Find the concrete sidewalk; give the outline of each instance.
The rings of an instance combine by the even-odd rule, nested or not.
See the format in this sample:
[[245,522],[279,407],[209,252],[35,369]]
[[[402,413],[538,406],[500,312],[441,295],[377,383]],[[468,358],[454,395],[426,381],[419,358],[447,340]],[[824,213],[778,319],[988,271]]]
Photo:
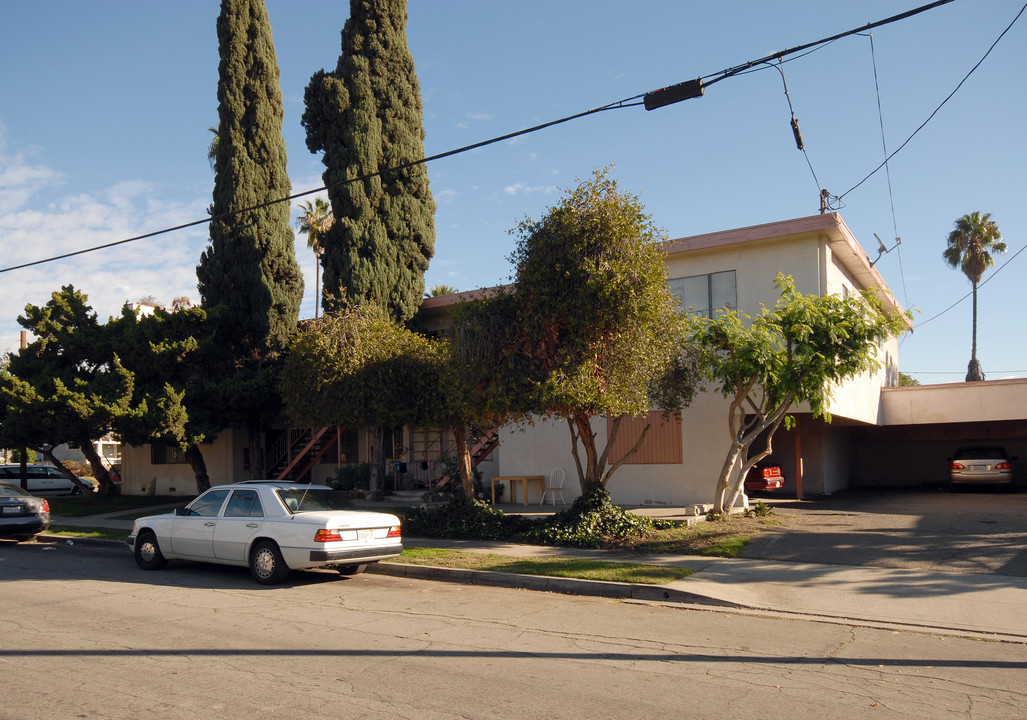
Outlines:
[[[972,574],[819,563],[672,555],[643,555],[606,551],[494,542],[404,538],[406,547],[447,548],[520,557],[560,557],[688,567],[695,574],[666,585],[633,585],[483,571],[458,570],[390,563],[372,566],[372,571],[397,576],[651,601],[671,602],[836,621],[1027,642],[1027,578],[990,574]],[[122,512],[81,518],[53,517],[53,525],[130,529],[132,521],[117,517]],[[175,505],[153,509],[162,513]]]
[[487,575],[508,575],[505,579],[474,575],[475,571],[460,571],[395,564],[383,565],[374,571],[395,575],[583,594],[726,607],[872,625],[1027,642],[1027,578],[992,575],[961,574],[823,564],[668,555],[646,555],[501,543],[408,538],[406,546],[439,547],[522,557],[567,557],[686,567],[696,572],[687,578],[659,586],[642,586],[491,573]]

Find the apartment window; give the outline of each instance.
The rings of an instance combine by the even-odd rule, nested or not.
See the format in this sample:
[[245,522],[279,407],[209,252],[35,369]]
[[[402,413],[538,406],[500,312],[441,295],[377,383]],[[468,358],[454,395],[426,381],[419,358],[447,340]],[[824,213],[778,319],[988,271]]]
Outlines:
[[735,310],[737,306],[736,277],[734,269],[715,273],[678,278],[669,280],[669,288],[678,298],[681,308],[691,313],[706,317],[710,316],[711,310],[724,309]]
[[181,464],[187,462],[183,451],[177,446],[171,446],[158,443],[151,443],[151,464],[155,465],[168,464]]
[[437,460],[452,452],[454,441],[451,431],[446,430],[423,428],[413,428],[410,433],[411,445],[411,453],[410,460],[416,462],[424,462],[432,460]]

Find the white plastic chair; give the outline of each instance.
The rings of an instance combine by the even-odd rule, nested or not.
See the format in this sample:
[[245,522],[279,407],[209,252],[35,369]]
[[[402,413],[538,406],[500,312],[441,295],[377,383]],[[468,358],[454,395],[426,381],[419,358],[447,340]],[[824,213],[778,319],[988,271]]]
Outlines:
[[540,505],[544,504],[548,492],[553,505],[555,506],[556,502],[556,496],[559,495],[560,503],[566,504],[562,491],[562,487],[565,479],[565,472],[563,468],[557,468],[552,471],[548,480],[546,481],[540,502]]

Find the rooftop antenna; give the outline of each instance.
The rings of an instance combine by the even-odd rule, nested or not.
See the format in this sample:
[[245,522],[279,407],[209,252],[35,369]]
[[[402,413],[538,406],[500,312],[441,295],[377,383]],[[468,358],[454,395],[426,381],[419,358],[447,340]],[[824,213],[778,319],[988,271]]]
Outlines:
[[885,254],[898,247],[902,243],[901,237],[895,237],[895,246],[888,248],[878,235],[874,232],[874,236],[878,242],[879,248],[878,256],[869,264],[872,268],[880,258]]

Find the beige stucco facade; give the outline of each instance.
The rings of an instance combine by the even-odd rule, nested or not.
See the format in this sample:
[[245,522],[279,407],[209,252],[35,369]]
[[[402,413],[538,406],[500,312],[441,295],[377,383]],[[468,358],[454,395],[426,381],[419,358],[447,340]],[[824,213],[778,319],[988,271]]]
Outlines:
[[[833,388],[830,424],[812,417],[802,405],[794,409],[795,429],[779,431],[774,440],[774,456],[786,478],[784,492],[802,495],[829,493],[860,485],[942,483],[947,475],[946,457],[960,444],[990,440],[1003,443],[1027,459],[1027,380],[898,388],[898,340],[894,337],[877,348],[881,368]],[[903,312],[869,258],[838,214],[827,214],[672,240],[666,244],[669,279],[733,274],[735,307],[751,316],[778,300],[775,278],[779,272],[792,276],[798,291],[805,293],[850,295],[869,288],[888,310]],[[726,399],[710,388],[681,413],[681,462],[622,465],[608,487],[615,502],[628,505],[686,505],[710,502],[729,444]],[[486,477],[548,474],[557,466],[566,469],[565,497],[570,500],[580,492],[567,423],[540,421],[533,425],[504,427],[501,431],[500,447],[480,469]],[[124,448],[125,493],[191,494],[196,487],[188,464],[151,466],[148,448]],[[246,436],[240,432],[227,432],[203,450],[213,483],[250,477],[244,463]],[[451,306],[481,297],[488,289],[425,299],[421,316],[428,330],[445,328]],[[315,465],[310,478],[319,483],[335,474],[335,464]],[[605,418],[592,422],[602,448],[607,431]],[[365,460],[366,442],[362,442],[358,460]],[[538,501],[538,490],[533,487],[529,499]]]

